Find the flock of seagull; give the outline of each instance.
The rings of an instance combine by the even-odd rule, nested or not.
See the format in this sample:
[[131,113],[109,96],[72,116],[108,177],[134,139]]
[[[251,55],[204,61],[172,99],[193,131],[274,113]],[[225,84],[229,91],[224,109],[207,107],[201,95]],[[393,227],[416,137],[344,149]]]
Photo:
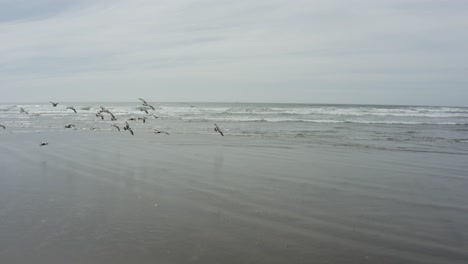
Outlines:
[[[104,120],[104,115],[107,114],[111,117],[111,121],[117,121],[117,119],[113,113],[104,107],[102,105],[99,110],[95,115],[103,120]],[[140,111],[144,112],[148,115],[150,115],[148,109],[155,110],[154,106],[150,104],[145,100],[141,98],[137,98],[142,102],[143,107],[139,107]],[[129,132],[132,135],[134,135],[134,132],[127,121],[123,127],[124,130]],[[132,117],[127,120],[131,121],[135,121],[140,120],[144,123],[146,123],[147,116],[136,118]],[[214,130],[222,136],[224,136],[224,134],[217,124],[214,124]],[[155,134],[162,134],[171,135],[166,131],[162,131],[157,129],[153,129]],[[65,110],[70,110],[74,112],[74,113],[78,113],[76,109],[72,106],[68,106]],[[65,126],[66,129],[75,128],[76,130],[76,126],[73,123]],[[29,114],[29,112],[22,107],[20,107],[20,113],[25,114]],[[121,128],[115,124],[110,125],[115,128],[120,132]],[[60,104],[57,102],[50,102],[54,108]],[[48,142],[41,142],[39,145],[40,147],[48,145]],[[6,129],[6,126],[4,124],[0,124],[0,128]],[[3,109],[6,111],[11,110],[17,106],[14,106],[7,109]],[[151,114],[155,119],[160,118],[151,112]],[[96,128],[90,128],[93,130]]]

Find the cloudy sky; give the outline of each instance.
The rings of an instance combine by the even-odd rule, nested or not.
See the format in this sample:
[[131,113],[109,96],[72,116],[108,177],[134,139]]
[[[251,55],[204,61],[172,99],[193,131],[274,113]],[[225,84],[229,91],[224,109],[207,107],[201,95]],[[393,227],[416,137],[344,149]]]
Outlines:
[[0,0],[0,102],[67,101],[134,101],[138,97],[144,97],[152,101],[184,101],[340,103],[451,105],[468,106],[468,1],[456,0],[223,0]]

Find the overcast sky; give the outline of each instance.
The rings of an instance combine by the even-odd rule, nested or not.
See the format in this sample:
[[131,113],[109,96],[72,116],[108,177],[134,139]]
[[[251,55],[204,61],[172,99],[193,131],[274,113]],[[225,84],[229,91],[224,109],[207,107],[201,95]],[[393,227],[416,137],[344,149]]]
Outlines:
[[454,105],[468,106],[468,1],[462,0],[316,0],[102,0],[0,0],[0,102],[65,101],[135,101],[138,96],[153,101],[186,101],[340,103]]

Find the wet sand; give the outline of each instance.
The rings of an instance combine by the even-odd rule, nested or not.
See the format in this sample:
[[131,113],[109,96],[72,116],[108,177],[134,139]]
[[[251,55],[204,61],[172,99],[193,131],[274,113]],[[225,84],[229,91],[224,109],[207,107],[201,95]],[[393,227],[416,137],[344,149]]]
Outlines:
[[[67,133],[1,133],[0,141],[0,263],[253,263],[465,263],[468,259],[468,168],[467,155],[386,150],[336,146],[323,146],[278,140],[208,135],[170,135],[138,134],[133,137],[127,133],[75,131]],[[42,148],[37,145],[43,140],[51,144]]]

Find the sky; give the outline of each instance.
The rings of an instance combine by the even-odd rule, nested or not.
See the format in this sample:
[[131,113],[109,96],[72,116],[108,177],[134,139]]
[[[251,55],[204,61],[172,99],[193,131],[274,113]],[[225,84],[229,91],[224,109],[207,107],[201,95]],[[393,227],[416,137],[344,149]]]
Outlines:
[[306,103],[385,104],[468,106],[468,1],[460,0],[228,0],[0,0],[0,102],[81,101],[117,102],[135,101],[139,96],[155,102],[273,102]]

